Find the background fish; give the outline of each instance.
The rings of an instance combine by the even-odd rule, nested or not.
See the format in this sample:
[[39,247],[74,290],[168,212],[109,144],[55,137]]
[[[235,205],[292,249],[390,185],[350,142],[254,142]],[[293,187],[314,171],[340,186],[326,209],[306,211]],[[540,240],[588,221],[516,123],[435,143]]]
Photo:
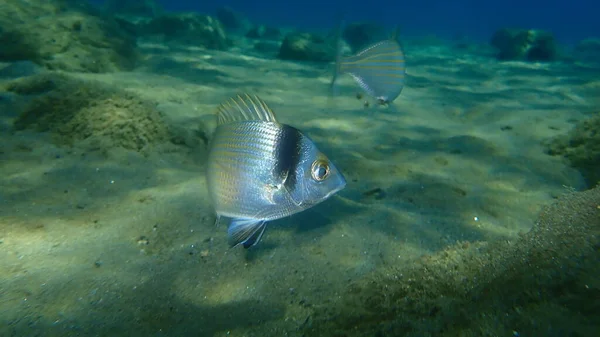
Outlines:
[[392,39],[380,41],[369,46],[352,56],[344,57],[341,54],[341,40],[338,40],[336,68],[331,84],[332,88],[335,89],[337,78],[344,73],[351,75],[354,79],[365,92],[376,99],[381,104],[386,104],[395,100],[400,94],[404,86],[405,80],[405,63],[404,54],[400,45],[394,37]]
[[220,106],[217,112],[218,124],[210,147],[207,172],[208,189],[218,218],[225,217],[232,219],[228,229],[229,242],[232,247],[241,243],[246,249],[259,242],[265,230],[267,221],[282,218],[299,212],[318,204],[345,187],[346,182],[344,177],[327,157],[321,153],[310,139],[298,130],[290,126],[279,123],[271,110],[261,99],[246,94],[231,99]]

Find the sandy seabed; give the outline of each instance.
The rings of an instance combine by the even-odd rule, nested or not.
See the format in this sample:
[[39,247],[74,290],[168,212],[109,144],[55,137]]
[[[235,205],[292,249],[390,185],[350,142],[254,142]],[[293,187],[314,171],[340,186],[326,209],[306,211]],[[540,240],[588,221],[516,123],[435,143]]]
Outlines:
[[424,254],[433,253],[459,241],[510,240],[531,228],[541,208],[569,189],[582,189],[582,177],[561,159],[545,154],[543,141],[570,130],[575,123],[596,110],[599,102],[600,71],[577,64],[498,62],[490,58],[439,45],[407,46],[408,85],[392,107],[365,108],[350,77],[342,77],[338,96],[329,96],[330,67],[280,61],[235,49],[226,53],[194,48],[171,49],[150,43],[141,45],[147,57],[137,71],[102,75],[69,74],[81,80],[94,80],[156,103],[170,125],[191,133],[214,128],[213,112],[220,102],[242,91],[256,94],[269,103],[281,122],[303,129],[336,164],[349,180],[346,189],[311,210],[270,224],[260,245],[248,251],[227,247],[226,226],[215,226],[204,176],[206,149],[203,144],[183,149],[140,152],[116,148],[102,151],[54,145],[51,135],[27,130],[14,132],[10,129],[24,97],[5,95],[1,101],[0,184],[0,336],[34,336],[99,335],[148,336],[240,336],[293,335],[307,322],[316,303],[339,296],[348,283],[384,266],[405,264]]

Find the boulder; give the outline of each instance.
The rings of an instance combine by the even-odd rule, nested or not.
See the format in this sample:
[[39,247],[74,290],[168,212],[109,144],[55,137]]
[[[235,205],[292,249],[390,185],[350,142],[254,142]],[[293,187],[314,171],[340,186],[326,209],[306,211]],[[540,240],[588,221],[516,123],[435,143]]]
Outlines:
[[225,29],[230,32],[243,34],[247,32],[251,25],[248,19],[241,13],[230,8],[225,6],[218,9],[217,8],[216,17],[222,24]]
[[373,23],[351,23],[344,28],[342,36],[351,48],[352,52],[356,52],[372,43],[389,38],[389,36],[384,27]]
[[319,35],[308,33],[302,33],[294,32],[286,35],[280,47],[278,58],[285,60],[312,61],[313,62],[332,62],[335,58],[335,46]]
[[258,25],[253,27],[247,32],[246,37],[254,39],[263,39],[272,40],[279,39],[281,35],[281,31],[277,28],[263,25]]
[[574,55],[577,59],[588,62],[600,63],[600,39],[596,38],[589,38],[579,42],[574,49]]
[[493,36],[491,40],[491,44],[498,49],[497,59],[504,61],[509,60],[534,61],[554,61],[557,57],[557,46],[553,35],[548,32],[537,30],[515,29],[499,29]]
[[117,14],[131,16],[150,17],[154,17],[158,15],[163,11],[162,8],[158,2],[154,0],[106,0],[104,7],[106,11],[113,14]]
[[4,0],[0,5],[0,61],[23,61],[28,60],[52,70],[58,70],[97,73],[130,70],[135,67],[138,56],[135,37],[122,30],[120,25],[112,19],[83,6],[73,5],[68,1],[32,0],[28,1],[14,0]]
[[193,13],[184,13],[178,14],[174,13],[159,16],[139,25],[139,34],[143,36],[158,36],[165,42],[171,42],[204,47],[210,49],[224,50],[230,46],[231,42],[227,37],[224,28],[220,21],[210,16]]

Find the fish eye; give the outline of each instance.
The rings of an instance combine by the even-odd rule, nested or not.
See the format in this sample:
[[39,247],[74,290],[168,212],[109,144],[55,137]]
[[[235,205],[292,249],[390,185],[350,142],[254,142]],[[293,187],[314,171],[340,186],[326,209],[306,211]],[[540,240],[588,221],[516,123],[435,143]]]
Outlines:
[[316,180],[317,181],[323,181],[329,176],[330,170],[329,166],[327,162],[319,159],[313,162],[311,170],[312,178]]

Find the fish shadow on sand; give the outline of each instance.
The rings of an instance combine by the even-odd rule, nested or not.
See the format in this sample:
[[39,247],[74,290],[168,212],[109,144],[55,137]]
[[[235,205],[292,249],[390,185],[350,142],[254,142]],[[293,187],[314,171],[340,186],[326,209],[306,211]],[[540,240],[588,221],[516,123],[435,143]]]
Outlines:
[[425,174],[420,173],[418,177],[411,177],[389,184],[382,184],[378,187],[367,191],[361,190],[350,190],[343,196],[353,201],[355,208],[361,210],[348,220],[356,226],[367,227],[369,231],[377,231],[390,238],[397,238],[405,243],[410,243],[432,249],[442,249],[445,241],[463,240],[476,241],[485,239],[488,234],[484,230],[472,228],[468,223],[477,212],[471,199],[476,198],[468,196],[466,191],[457,186],[450,183]]
[[313,208],[299,214],[292,219],[295,226],[294,232],[299,235],[307,234],[310,232],[315,232],[323,235],[325,231],[329,232],[332,228],[333,224],[355,216],[362,210],[351,206],[344,202],[338,195],[344,195],[344,189],[321,204],[316,206]]
[[313,241],[316,236],[324,236],[328,232],[332,230],[335,224],[362,211],[361,209],[347,205],[335,196],[334,196],[322,203],[302,212],[289,217],[269,222],[265,235],[258,245],[247,250],[245,257],[248,261],[259,259],[267,255],[272,251],[285,243],[280,238],[281,232],[288,232],[292,235],[294,244],[300,246],[313,244]]
[[[375,230],[382,231],[387,235],[403,237],[405,232],[424,231],[417,236],[435,246],[442,236],[458,240],[481,240],[500,235],[492,229],[478,226],[472,221],[475,215],[488,217],[495,226],[510,226],[511,217],[505,210],[514,208],[514,203],[496,196],[507,194],[504,190],[496,191],[494,185],[483,184],[478,186],[472,186],[467,177],[460,178],[466,167],[478,167],[475,172],[489,175],[490,180],[506,181],[511,180],[516,187],[526,191],[554,187],[558,189],[564,184],[569,185],[570,178],[541,157],[530,157],[505,148],[488,139],[466,134],[458,134],[430,127],[407,127],[397,126],[391,128],[378,121],[368,128],[359,130],[308,127],[304,128],[340,168],[348,180],[348,186],[339,194],[357,203],[365,209],[352,217],[359,217],[363,214],[374,214],[374,218],[361,220]],[[430,174],[412,165],[413,160],[436,166],[433,171],[441,174]],[[326,141],[332,137],[346,140],[343,146],[333,146]],[[377,118],[386,118],[382,114]]]

